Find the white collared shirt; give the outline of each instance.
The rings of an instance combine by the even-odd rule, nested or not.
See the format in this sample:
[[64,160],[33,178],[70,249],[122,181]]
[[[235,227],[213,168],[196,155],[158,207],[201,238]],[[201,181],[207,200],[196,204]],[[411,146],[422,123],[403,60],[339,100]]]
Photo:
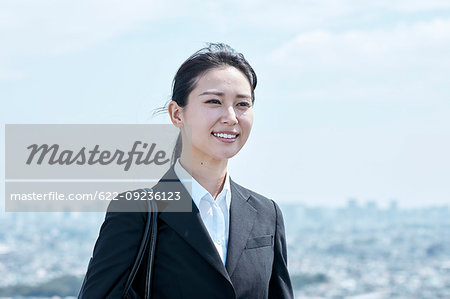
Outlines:
[[231,191],[228,170],[227,172],[224,185],[222,190],[214,200],[211,194],[202,186],[183,168],[178,159],[175,164],[174,171],[191,196],[199,211],[204,224],[221,258],[224,265],[225,265],[227,253],[227,247],[229,235],[229,213],[231,201]]

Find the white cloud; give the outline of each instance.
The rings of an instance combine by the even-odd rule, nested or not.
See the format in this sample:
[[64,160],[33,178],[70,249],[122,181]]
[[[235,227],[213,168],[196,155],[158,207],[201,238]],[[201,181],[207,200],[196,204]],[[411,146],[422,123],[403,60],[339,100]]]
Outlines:
[[[302,93],[302,97],[329,99],[340,95],[353,99],[364,97],[368,95],[375,99],[382,98],[390,100],[394,98],[406,100],[432,97],[439,98],[444,94],[448,96],[448,92],[442,91],[443,80],[450,71],[450,19],[435,19],[429,22],[420,22],[412,24],[400,24],[390,29],[364,31],[358,30],[337,33],[323,30],[317,30],[300,34],[284,44],[269,55],[269,61],[292,77],[300,79],[313,77],[326,84],[320,88],[312,87],[305,87]],[[436,85],[441,89],[441,93],[436,93]],[[331,76],[332,80],[326,78]]]
[[421,0],[402,0],[398,1],[384,0],[382,1],[374,1],[373,4],[374,6],[385,7],[394,10],[402,12],[421,12],[434,10],[437,11],[445,9],[450,9],[450,2],[446,0],[429,0],[425,1]]
[[229,4],[220,6],[222,14],[226,14],[229,19],[234,18],[233,22],[228,22],[228,26],[234,26],[238,28],[244,24],[252,26],[261,30],[280,30],[281,33],[290,33],[311,30],[316,27],[329,28],[338,28],[342,26],[357,25],[361,23],[367,26],[376,23],[382,23],[387,21],[385,17],[388,13],[390,18],[414,14],[417,18],[417,14],[432,13],[435,15],[450,9],[450,2],[446,0],[398,0],[394,1],[390,0],[371,1],[349,0],[284,0],[280,1],[258,0],[248,1],[234,0]]
[[140,24],[157,16],[157,11],[153,11],[153,2],[149,1],[135,0],[125,2],[113,1],[90,1],[86,0],[78,1],[54,1],[50,0],[38,1],[19,1],[8,2],[1,16],[5,17],[1,23],[0,33],[5,46],[2,51],[3,55],[33,54],[44,55],[54,55],[83,49],[135,28]]
[[392,64],[397,65],[401,63],[412,63],[417,66],[422,65],[427,65],[431,62],[440,64],[449,62],[450,58],[447,54],[450,47],[450,19],[436,19],[428,23],[423,22],[410,25],[406,24],[400,24],[393,29],[385,30],[361,31],[350,31],[342,33],[334,33],[329,31],[319,30],[300,34],[280,47],[271,54],[272,61],[278,64],[306,68],[324,68],[328,69],[341,68],[353,68],[360,69],[362,64],[375,68],[384,68]]
[[148,30],[154,27],[158,34],[167,30],[157,22],[163,20],[191,19],[196,21],[203,20],[208,20],[220,26],[211,14],[217,7],[207,6],[205,11],[199,10],[200,1],[193,1],[189,2],[181,1],[145,0],[131,0],[127,1],[111,0],[44,0],[38,1],[24,0],[3,1],[0,13],[0,60],[8,63],[0,63],[0,79],[17,78],[20,71],[14,69],[24,58],[33,57],[63,55],[85,50],[128,33],[135,33],[144,28]]
[[[134,32],[144,24],[151,22],[158,26],[157,21],[165,19],[180,20],[197,25],[204,25],[207,29],[214,28],[218,34],[227,32],[237,36],[241,33],[243,28],[258,30],[259,35],[267,30],[272,34],[278,31],[282,39],[295,33],[309,31],[300,35],[297,40],[302,38],[312,46],[321,39],[328,40],[333,39],[328,31],[315,31],[316,28],[338,28],[343,24],[350,24],[369,23],[376,26],[378,18],[386,12],[396,12],[401,14],[431,12],[439,12],[450,8],[450,2],[446,0],[412,0],[363,2],[355,0],[308,0],[275,2],[266,0],[255,0],[243,1],[237,0],[209,3],[198,1],[129,0],[125,2],[117,0],[44,0],[38,1],[24,0],[3,1],[0,13],[0,39],[2,43],[0,50],[0,60],[8,61],[10,71],[6,70],[5,64],[1,64],[3,77],[17,73],[12,69],[16,61],[26,56],[51,56],[80,51],[129,32]],[[352,39],[363,40],[362,33],[355,32],[342,37],[351,43]],[[379,52],[383,49],[381,44],[374,45],[366,38],[364,51],[367,47],[372,51],[378,46]],[[159,32],[166,29],[156,27]]]
[[0,53],[46,54],[50,55],[80,50],[113,37],[133,30],[145,22],[180,17],[190,19],[194,22],[200,20],[208,20],[208,26],[227,27],[251,25],[263,28],[281,29],[285,32],[294,32],[300,29],[329,24],[341,20],[348,20],[362,14],[370,14],[379,9],[409,12],[450,9],[449,1],[431,0],[425,1],[415,0],[363,2],[354,0],[310,0],[277,2],[265,0],[217,2],[211,4],[194,1],[187,4],[183,1],[139,0],[120,1],[116,0],[44,0],[40,1],[24,0],[12,0],[4,2],[0,14],[0,36],[5,49]]

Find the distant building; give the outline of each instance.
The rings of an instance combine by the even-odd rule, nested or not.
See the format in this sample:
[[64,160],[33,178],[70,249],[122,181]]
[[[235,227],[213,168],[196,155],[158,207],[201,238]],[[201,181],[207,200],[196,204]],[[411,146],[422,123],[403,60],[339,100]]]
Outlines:
[[378,208],[377,204],[375,200],[370,200],[366,202],[366,209],[372,211],[374,211],[378,209]]
[[349,198],[347,202],[347,208],[351,210],[355,210],[360,208],[359,207],[357,199],[353,198]]
[[389,206],[389,210],[392,211],[397,211],[398,209],[398,204],[397,200],[391,200]]

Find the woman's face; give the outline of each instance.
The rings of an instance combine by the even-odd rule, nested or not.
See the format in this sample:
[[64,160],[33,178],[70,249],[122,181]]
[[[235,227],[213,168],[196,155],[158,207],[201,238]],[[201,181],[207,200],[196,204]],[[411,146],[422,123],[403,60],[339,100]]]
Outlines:
[[203,160],[220,160],[229,159],[239,152],[248,139],[253,123],[253,112],[250,83],[243,73],[234,67],[227,66],[210,70],[200,77],[193,91],[189,94],[187,104],[182,110],[181,116],[183,124],[182,130],[183,142],[183,148],[192,147],[192,158]]

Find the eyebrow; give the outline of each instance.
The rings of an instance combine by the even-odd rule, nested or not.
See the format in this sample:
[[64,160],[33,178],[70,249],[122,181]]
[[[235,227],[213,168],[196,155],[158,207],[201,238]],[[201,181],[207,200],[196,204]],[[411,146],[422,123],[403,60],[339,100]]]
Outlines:
[[[217,91],[206,91],[201,93],[197,96],[208,95],[224,96],[225,94],[225,93]],[[252,99],[251,98],[251,96],[244,94],[239,94],[235,96],[238,98]]]

